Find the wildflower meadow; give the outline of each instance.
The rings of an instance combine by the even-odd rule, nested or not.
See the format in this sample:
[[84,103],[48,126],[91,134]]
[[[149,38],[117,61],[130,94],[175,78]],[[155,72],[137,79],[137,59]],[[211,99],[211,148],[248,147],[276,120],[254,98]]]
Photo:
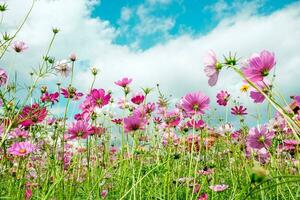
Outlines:
[[[169,94],[164,92],[161,85],[154,80],[152,87],[136,86],[140,89],[133,89],[136,81],[131,77],[126,76],[126,68],[120,78],[109,84],[119,87],[119,94],[94,83],[102,76],[110,76],[101,72],[101,67],[89,67],[89,79],[80,80],[89,83],[89,88],[85,92],[75,87],[74,78],[78,70],[78,61],[81,55],[71,52],[65,52],[68,56],[59,61],[50,53],[57,47],[53,44],[64,30],[56,27],[49,27],[52,37],[43,39],[49,41],[48,48],[38,50],[41,59],[35,61],[30,74],[22,74],[8,65],[3,65],[7,55],[16,56],[15,62],[22,66],[22,60],[17,57],[31,49],[30,45],[24,40],[17,40],[35,4],[40,2],[33,0],[32,7],[14,32],[7,32],[1,26],[0,53],[0,199],[69,199],[142,199],[170,199],[223,200],[234,199],[295,200],[300,199],[300,138],[300,92],[284,98],[274,83],[280,74],[275,74],[276,69],[282,67],[277,64],[277,53],[270,49],[262,49],[250,55],[228,52],[218,55],[214,49],[207,49],[206,55],[199,64],[198,73],[206,76],[208,84],[199,86],[199,90],[193,91],[186,90],[185,95],[175,101]],[[220,77],[230,73],[236,75],[236,80],[241,85],[240,93],[247,96],[248,102],[254,105],[265,105],[262,111],[269,114],[261,124],[248,122],[255,114],[247,108],[249,104],[240,100],[225,87],[212,96],[203,92],[203,88],[210,88],[222,83]],[[0,4],[1,19],[0,27],[5,19],[5,15],[10,6],[8,2]],[[226,115],[215,121],[216,114],[226,109]],[[59,77],[62,81],[45,81],[50,77]],[[62,114],[55,114],[56,105],[60,107]],[[232,123],[229,119],[234,119],[237,123]],[[212,102],[216,103],[217,107],[212,106]]]

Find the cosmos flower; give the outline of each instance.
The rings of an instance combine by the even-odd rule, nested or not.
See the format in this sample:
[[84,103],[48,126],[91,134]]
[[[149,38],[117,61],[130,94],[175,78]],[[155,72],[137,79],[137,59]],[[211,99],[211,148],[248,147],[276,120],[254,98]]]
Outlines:
[[79,121],[73,122],[69,125],[68,131],[69,135],[68,139],[73,139],[80,138],[84,139],[88,137],[92,132],[91,128],[88,122],[81,120],[77,120]]
[[206,167],[202,170],[197,171],[197,174],[202,175],[209,175],[214,173],[214,169],[208,168]]
[[111,93],[105,94],[105,90],[103,89],[93,89],[90,93],[88,97],[87,98],[90,102],[90,104],[94,107],[96,107],[101,108],[109,103],[111,97]]
[[242,106],[233,106],[235,107],[231,108],[231,114],[236,115],[241,115],[239,116],[243,115],[247,115],[248,113],[245,111],[248,109]]
[[171,145],[178,145],[179,143],[179,138],[176,133],[172,131],[173,132],[166,132],[163,134],[163,138],[162,142],[164,146]]
[[6,84],[8,79],[8,76],[5,70],[1,68],[0,69],[0,86],[2,86]]
[[191,115],[198,114],[202,114],[206,113],[204,111],[208,109],[209,109],[209,105],[210,101],[208,97],[206,96],[201,92],[193,92],[185,95],[181,100],[181,105],[184,110],[186,113]]
[[200,194],[200,196],[196,199],[199,200],[208,200],[208,195],[205,193],[204,193]]
[[166,112],[164,116],[164,118],[165,126],[171,128],[169,127],[174,127],[178,125],[179,124],[181,119],[178,111],[174,110],[172,111]]
[[221,71],[222,66],[217,60],[215,52],[211,50],[208,54],[204,59],[204,71],[207,77],[208,76],[209,78],[208,83],[210,86],[214,86],[217,82],[220,69]]
[[19,116],[19,124],[26,127],[42,122],[46,117],[47,115],[47,111],[45,107],[42,107],[38,104],[36,103],[31,106],[25,106],[22,110],[20,115]]
[[12,145],[8,150],[9,153],[16,156],[25,156],[33,152],[34,150],[35,152],[35,146],[29,142],[25,141],[26,142],[19,142],[12,144]]
[[297,103],[297,104],[300,108],[300,96],[295,96],[294,99]]
[[[265,99],[264,95],[259,92],[260,91],[254,90],[250,92],[250,96],[254,101],[254,103],[262,103]],[[265,93],[268,94],[268,93],[270,86],[264,82],[256,82],[257,87]]]
[[132,115],[124,119],[124,128],[126,133],[133,132],[139,130],[144,130],[145,128],[145,124],[146,126],[147,122],[144,118],[139,117],[141,116],[134,115]]
[[270,158],[270,154],[266,148],[256,149],[254,149],[250,147],[246,146],[246,156],[247,158],[251,158],[253,156],[255,159],[256,160],[263,164],[267,163],[268,161],[269,163]]
[[79,92],[77,92],[76,88],[72,87],[67,87],[69,88],[64,89],[66,88],[61,88],[61,93],[64,97],[65,98],[69,98],[74,100],[75,101],[80,100],[80,99],[83,95],[83,93]]
[[195,128],[197,130],[201,129],[205,127],[205,122],[201,119],[197,120],[197,121],[193,119],[191,120],[186,123],[189,128]]
[[230,186],[223,184],[221,185],[213,185],[208,187],[215,192],[220,192],[225,190]]
[[230,94],[226,91],[223,91],[223,90],[219,92],[216,97],[217,97],[217,103],[221,106],[226,106],[230,98]]
[[249,89],[250,86],[246,84],[245,84],[241,86],[240,91],[244,93],[246,93]]
[[15,52],[19,53],[24,52],[27,48],[28,50],[28,47],[26,43],[22,41],[16,41],[12,44],[12,48],[16,51]]
[[233,127],[230,123],[226,123],[226,124],[221,125],[218,130],[217,133],[218,134],[222,136],[224,136],[229,133],[229,134],[233,131]]
[[71,70],[71,67],[69,61],[65,60],[64,60],[57,62],[55,66],[55,71],[59,74],[64,77],[66,77],[70,74]]
[[266,126],[262,126],[259,128],[252,128],[249,130],[249,134],[247,138],[247,145],[252,148],[259,149],[263,148],[267,148],[271,146],[273,137],[274,137],[274,133],[273,131],[269,131]]
[[112,119],[111,121],[116,124],[118,125],[122,124],[123,120],[119,118],[114,118],[116,119]]
[[52,93],[45,92],[41,97],[41,101],[44,103],[48,102],[54,104],[56,102],[58,102],[59,93],[58,92]]
[[242,70],[245,76],[250,80],[254,82],[261,81],[263,81],[265,77],[269,75],[270,70],[274,67],[276,63],[274,53],[264,50],[259,55],[257,54],[252,55],[249,60],[248,62],[248,66],[247,67],[243,67]]
[[135,94],[131,99],[131,102],[135,104],[139,105],[144,102],[145,96],[143,94],[139,93]]
[[128,86],[132,81],[132,79],[130,78],[125,77],[123,78],[122,79],[115,82],[115,84],[124,88]]
[[296,149],[296,147],[300,145],[300,142],[296,140],[287,139],[285,140],[284,140],[282,144],[278,145],[278,150],[279,152],[286,151],[292,151]]
[[15,128],[14,130],[10,132],[10,136],[13,138],[22,138],[24,139],[29,137],[29,135],[28,131],[20,129],[21,128]]

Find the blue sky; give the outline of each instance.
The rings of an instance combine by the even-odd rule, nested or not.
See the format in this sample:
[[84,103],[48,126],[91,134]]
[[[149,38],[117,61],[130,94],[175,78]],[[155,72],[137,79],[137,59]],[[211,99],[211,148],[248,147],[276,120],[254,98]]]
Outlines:
[[[183,33],[188,33],[194,35],[205,34],[214,29],[223,18],[233,16],[240,12],[241,13],[250,6],[255,6],[255,11],[251,14],[260,15],[268,15],[273,12],[279,10],[296,1],[294,0],[257,0],[253,1],[237,0],[233,1],[229,0],[149,0],[103,0],[94,7],[92,14],[93,17],[97,17],[110,22],[110,24],[118,29],[122,29],[124,26],[128,26],[126,33],[120,32],[120,34],[115,38],[114,43],[122,45],[128,45],[138,40],[139,40],[138,48],[142,49],[146,49],[158,43],[162,43],[168,39],[175,37]],[[137,38],[135,27],[139,25],[143,19],[137,13],[140,8],[144,8],[147,12],[145,17],[158,20],[156,21],[170,19],[172,23],[169,27],[164,30],[159,30],[142,34]],[[125,10],[131,14],[126,21],[122,21],[122,11]]]

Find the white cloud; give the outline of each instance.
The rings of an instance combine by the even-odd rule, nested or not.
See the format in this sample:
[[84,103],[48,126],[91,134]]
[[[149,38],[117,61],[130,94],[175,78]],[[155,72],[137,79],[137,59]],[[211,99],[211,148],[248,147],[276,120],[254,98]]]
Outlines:
[[121,20],[124,21],[128,21],[130,18],[132,14],[132,10],[131,9],[127,7],[123,7],[121,10]]
[[[98,66],[102,69],[94,87],[102,87],[116,91],[120,90],[112,83],[125,75],[134,79],[135,88],[145,86],[154,87],[156,83],[160,83],[162,89],[168,93],[172,93],[176,99],[190,91],[201,90],[210,95],[214,102],[216,92],[221,89],[227,89],[235,96],[240,95],[239,90],[241,79],[230,70],[221,71],[219,83],[213,88],[208,88],[207,79],[203,72],[203,58],[209,49],[214,49],[220,58],[229,51],[237,52],[239,56],[248,57],[252,53],[267,49],[275,52],[277,60],[277,83],[285,96],[292,95],[300,92],[298,86],[300,60],[297,49],[300,45],[300,4],[294,4],[287,8],[278,11],[268,16],[257,16],[241,14],[223,19],[217,27],[206,35],[193,36],[186,34],[168,40],[162,44],[158,44],[144,51],[140,50],[135,51],[124,45],[117,45],[112,42],[118,31],[106,21],[90,17],[90,8],[86,6],[83,0],[65,0],[53,2],[38,1],[29,21],[20,34],[18,38],[28,42],[30,49],[25,53],[16,58],[12,53],[7,54],[4,61],[1,61],[1,66],[14,66],[20,70],[25,71],[29,67],[37,65],[43,51],[46,47],[51,34],[51,27],[55,26],[62,28],[51,54],[59,58],[64,58],[72,52],[76,52],[81,60],[89,61],[89,65],[84,68],[78,68],[84,66],[77,66],[75,80],[80,90],[87,90],[91,85],[91,74],[86,68],[90,66]],[[4,26],[10,30],[24,15],[24,7],[28,7],[27,1],[23,0],[24,5],[19,4],[20,0],[9,0],[10,11],[4,19],[10,23]],[[151,25],[154,30],[161,23]],[[140,11],[141,17],[144,12]]]

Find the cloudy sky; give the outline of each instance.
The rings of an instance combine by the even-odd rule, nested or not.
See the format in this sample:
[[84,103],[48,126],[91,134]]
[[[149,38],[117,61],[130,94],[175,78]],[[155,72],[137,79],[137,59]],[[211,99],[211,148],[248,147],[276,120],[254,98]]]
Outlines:
[[[300,94],[299,82],[300,72],[300,2],[288,0],[256,0],[252,1],[198,0],[96,0],[37,0],[32,12],[24,27],[16,39],[25,41],[30,48],[24,53],[16,56],[13,52],[8,52],[0,62],[1,67],[6,68],[11,67],[17,70],[25,81],[27,74],[32,68],[36,68],[42,55],[50,41],[53,27],[60,28],[59,33],[50,54],[58,60],[66,58],[72,53],[76,53],[79,59],[76,68],[75,85],[82,91],[86,91],[90,86],[92,77],[89,69],[93,66],[98,67],[101,72],[95,84],[97,88],[111,89],[116,95],[120,89],[113,85],[113,82],[125,76],[133,78],[133,84],[136,91],[141,87],[154,87],[158,82],[165,94],[172,94],[176,100],[188,92],[200,90],[209,95],[214,102],[216,92],[222,89],[227,90],[235,97],[240,96],[250,109],[257,111],[256,105],[250,103],[250,100],[240,93],[239,89],[242,84],[241,79],[229,70],[223,70],[217,85],[211,89],[203,72],[203,58],[209,49],[213,49],[220,58],[230,52],[237,52],[238,57],[242,60],[247,58],[253,53],[266,49],[274,52],[277,60],[276,72],[278,89],[286,96]],[[21,22],[29,8],[32,0],[0,0],[1,3],[6,2],[9,9],[4,15],[3,22],[0,27],[0,31],[12,33]],[[51,77],[47,80],[54,84],[61,79],[56,77]]]

